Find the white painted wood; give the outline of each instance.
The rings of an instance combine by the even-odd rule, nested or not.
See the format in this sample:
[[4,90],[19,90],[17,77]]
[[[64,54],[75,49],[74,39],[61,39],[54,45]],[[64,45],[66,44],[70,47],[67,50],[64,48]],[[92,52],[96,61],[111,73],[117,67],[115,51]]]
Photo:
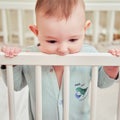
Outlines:
[[114,28],[115,18],[115,12],[113,11],[109,11],[107,14],[107,39],[110,44],[113,40],[114,31],[115,29],[114,30],[115,26]]
[[70,76],[70,71],[69,66],[65,66],[64,69],[64,120],[69,120],[69,90]]
[[114,11],[120,11],[120,2],[86,2],[86,10],[89,11],[109,11],[113,10]]
[[90,120],[96,120],[96,113],[97,99],[97,88],[98,74],[98,67],[94,66],[92,68],[92,76],[91,89],[91,107]]
[[7,21],[6,10],[4,8],[2,11],[2,27],[3,33],[2,31],[3,35],[3,39],[5,44],[9,43],[8,42],[8,36],[7,25]]
[[[118,96],[118,100],[117,113],[117,119],[115,120],[120,120],[120,74],[119,77],[119,87]],[[120,67],[119,70],[120,71]],[[119,72],[119,73],[120,73],[120,72]]]
[[[36,15],[34,11],[33,13],[33,22],[35,26],[36,24]],[[34,43],[35,45],[38,44],[38,40],[37,36],[34,35],[33,38],[34,36]]]
[[20,65],[92,65],[90,66],[99,65],[109,66],[111,65],[116,66],[120,66],[120,57],[116,57],[111,55],[112,54],[106,53],[82,53],[78,54],[80,53],[74,54],[72,56],[72,54],[64,56],[53,55],[49,55],[41,53],[36,52],[32,53],[34,52],[23,52],[18,55],[18,56],[11,59],[12,58],[6,58],[4,55],[4,53],[0,52],[0,64],[4,64],[8,65],[10,64],[15,65],[13,64]]
[[15,112],[14,99],[14,88],[13,75],[13,70],[12,65],[8,65],[7,68],[7,79],[8,93],[8,98],[9,112],[9,120],[15,120]]
[[98,43],[99,37],[99,25],[100,27],[99,20],[100,19],[99,16],[100,18],[99,11],[94,11],[93,16],[93,28],[94,26],[93,31],[93,43],[96,44]]
[[[108,11],[114,10],[112,11],[120,11],[120,2],[86,2],[86,10],[89,11],[94,11],[96,10],[100,11],[98,10],[105,11],[107,10]],[[5,9],[22,9],[29,10],[27,9],[31,10],[34,10],[35,4],[35,2],[15,2],[1,1],[0,4],[0,8]]]
[[36,113],[35,120],[42,120],[42,77],[41,66],[36,66],[36,72],[35,70],[36,74],[35,85],[36,99]]
[[[97,91],[96,91],[98,75],[98,67],[95,66],[103,65],[116,66],[120,66],[120,57],[115,57],[110,54],[106,53],[83,53],[71,55],[62,56],[54,55],[49,55],[41,53],[29,53],[31,52],[23,53],[19,54],[17,57],[13,58],[6,58],[2,52],[0,52],[0,64],[8,65],[7,69],[8,81],[9,89],[7,90],[11,93],[8,94],[12,97],[8,98],[10,99],[10,120],[14,120],[14,111],[13,104],[14,106],[13,85],[13,78],[12,73],[13,75],[12,66],[10,66],[15,64],[18,65],[36,65],[36,84],[35,82],[36,88],[36,120],[42,120],[42,114],[38,114],[41,113],[42,113],[42,87],[41,67],[37,65],[63,65],[65,66],[64,71],[64,92],[65,90],[64,97],[64,120],[69,120],[69,88],[70,72],[68,64],[69,65],[86,65],[93,66],[92,77],[92,90],[91,97],[92,95],[91,102],[91,120],[96,120],[96,97]],[[119,109],[118,110],[118,116],[119,114]],[[119,116],[118,119],[116,120],[119,120]],[[12,80],[11,82],[9,81]],[[119,107],[119,103],[118,106]]]
[[23,36],[23,21],[22,16],[22,12],[19,8],[18,13],[18,31],[19,43],[22,47],[23,45],[23,39],[24,41]]
[[16,10],[17,9],[30,10],[34,10],[35,4],[35,2],[13,2],[9,1],[11,2],[5,1],[0,1],[0,8],[3,9],[11,9]]

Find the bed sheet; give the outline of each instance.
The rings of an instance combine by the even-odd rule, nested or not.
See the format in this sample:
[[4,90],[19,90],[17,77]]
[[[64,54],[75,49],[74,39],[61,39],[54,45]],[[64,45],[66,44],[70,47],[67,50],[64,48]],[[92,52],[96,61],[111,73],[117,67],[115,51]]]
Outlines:
[[[24,89],[18,92],[14,92],[15,102],[15,114],[16,120],[28,120],[28,87],[25,87]],[[8,99],[7,88],[3,81],[1,77],[0,78],[0,120],[9,120],[8,104]]]

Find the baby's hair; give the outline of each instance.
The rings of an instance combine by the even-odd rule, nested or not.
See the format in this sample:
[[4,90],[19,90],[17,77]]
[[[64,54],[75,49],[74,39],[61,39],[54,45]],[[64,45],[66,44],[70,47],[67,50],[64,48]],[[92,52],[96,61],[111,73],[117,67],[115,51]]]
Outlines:
[[35,10],[37,15],[38,10],[39,12],[40,10],[42,14],[48,17],[53,16],[58,17],[56,18],[61,19],[65,18],[68,19],[70,16],[74,7],[79,3],[82,4],[79,6],[84,8],[82,9],[85,9],[84,1],[82,0],[37,0]]

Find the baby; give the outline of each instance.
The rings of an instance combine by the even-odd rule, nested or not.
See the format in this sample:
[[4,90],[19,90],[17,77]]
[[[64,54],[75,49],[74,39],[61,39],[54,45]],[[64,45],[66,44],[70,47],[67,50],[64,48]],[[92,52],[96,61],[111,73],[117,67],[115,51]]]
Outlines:
[[[84,52],[91,53],[97,52],[95,48],[91,46],[83,44],[86,31],[90,27],[91,22],[85,18],[85,6],[83,0],[37,0],[35,11],[36,13],[36,25],[31,25],[30,28],[33,33],[37,36],[39,44],[36,46],[31,46],[25,49],[24,51],[38,52],[42,52],[48,54],[56,54],[62,56],[69,54],[79,53]],[[63,73],[64,71],[63,66],[42,66],[42,89],[43,89],[42,93],[43,105],[43,113],[39,113],[43,115],[43,120],[63,120],[63,98],[64,100],[63,91],[63,80],[64,82]],[[70,69],[70,111],[69,116],[70,120],[90,120],[89,114],[88,97],[88,93],[89,85],[91,78],[91,67],[85,66],[71,66]],[[35,120],[35,66],[14,66],[14,78],[15,90],[20,90],[28,84],[29,90],[29,120]],[[99,67],[98,87],[104,88],[113,85],[114,81],[118,79],[119,73],[118,67],[110,66],[106,66],[102,67]],[[13,57],[19,54],[21,50],[20,48],[15,48],[3,46],[1,51],[5,53],[5,56],[9,57]],[[120,50],[109,50],[109,53],[116,56],[120,56]],[[5,70],[6,72],[5,66],[1,66],[3,74],[4,75]],[[84,93],[81,91],[84,90]],[[77,94],[79,91],[79,95]]]

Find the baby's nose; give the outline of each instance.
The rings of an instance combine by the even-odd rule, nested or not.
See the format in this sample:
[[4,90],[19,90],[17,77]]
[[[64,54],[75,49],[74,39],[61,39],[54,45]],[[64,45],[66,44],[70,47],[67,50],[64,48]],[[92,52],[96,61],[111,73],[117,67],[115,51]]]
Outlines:
[[67,45],[60,45],[57,50],[57,54],[59,55],[63,55],[61,56],[69,54],[69,50]]

